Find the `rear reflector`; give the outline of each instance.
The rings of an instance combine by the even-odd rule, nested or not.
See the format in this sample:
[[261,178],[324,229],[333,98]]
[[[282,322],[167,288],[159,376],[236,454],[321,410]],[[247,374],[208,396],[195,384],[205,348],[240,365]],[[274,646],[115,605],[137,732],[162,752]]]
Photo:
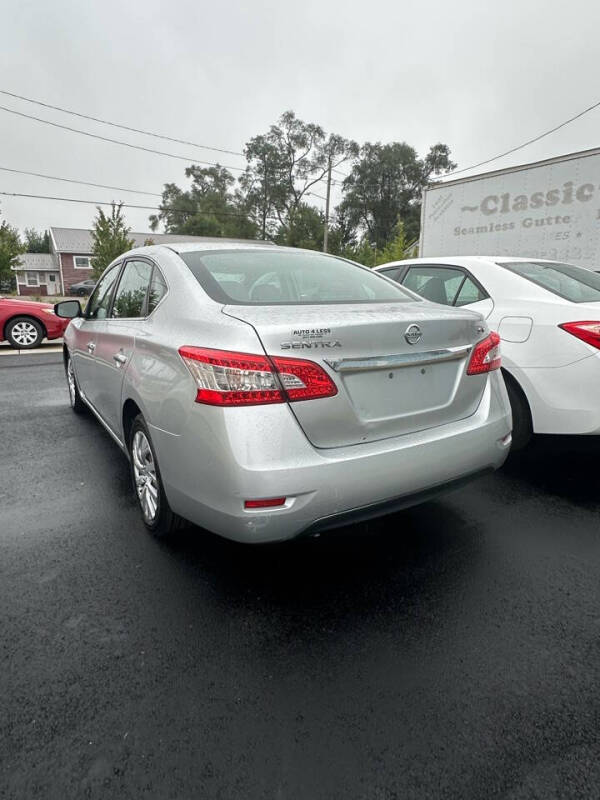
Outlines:
[[285,504],[287,498],[284,497],[280,498],[263,499],[255,500],[246,500],[244,503],[244,507],[247,509],[264,508],[268,508],[282,506]]
[[301,359],[272,357],[189,346],[184,346],[178,349],[181,356],[197,385],[196,403],[223,406],[237,406],[278,403],[329,397],[337,394],[337,387],[325,371],[316,363]]
[[600,349],[600,321],[577,321],[575,322],[564,323],[557,326],[562,329],[596,348]]
[[476,375],[490,372],[501,367],[500,344],[500,338],[497,333],[491,332],[485,339],[481,341],[474,347],[469,363],[467,371],[467,375]]

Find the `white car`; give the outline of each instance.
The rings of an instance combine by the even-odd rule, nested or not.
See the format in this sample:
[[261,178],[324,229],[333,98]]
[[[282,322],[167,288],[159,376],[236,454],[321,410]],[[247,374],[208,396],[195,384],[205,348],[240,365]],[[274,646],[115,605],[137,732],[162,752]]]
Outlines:
[[423,258],[390,263],[377,267],[378,271],[432,302],[479,311],[483,314],[490,328],[498,332],[502,341],[502,367],[513,412],[513,448],[525,446],[532,433],[561,434],[600,434],[600,274],[581,267],[547,260],[509,257],[479,256]]

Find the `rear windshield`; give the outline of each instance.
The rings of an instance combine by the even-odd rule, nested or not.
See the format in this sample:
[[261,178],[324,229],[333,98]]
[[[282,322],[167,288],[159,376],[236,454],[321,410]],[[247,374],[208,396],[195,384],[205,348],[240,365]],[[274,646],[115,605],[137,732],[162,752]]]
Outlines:
[[531,281],[537,285],[573,303],[600,302],[600,275],[588,269],[564,263],[529,261],[525,262],[501,262],[499,265]]
[[285,250],[261,251],[236,250],[180,253],[181,257],[210,297],[218,302],[226,304],[255,305],[283,305],[390,302],[416,302],[414,297],[379,275],[345,260],[316,252]]

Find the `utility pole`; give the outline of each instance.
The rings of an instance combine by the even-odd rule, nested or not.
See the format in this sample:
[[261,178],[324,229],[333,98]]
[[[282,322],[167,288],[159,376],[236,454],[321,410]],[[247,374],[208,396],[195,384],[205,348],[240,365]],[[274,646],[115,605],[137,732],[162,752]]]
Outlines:
[[327,185],[326,197],[325,214],[324,233],[323,252],[328,253],[328,230],[329,224],[330,202],[331,185],[332,175],[332,160],[330,155],[328,162]]

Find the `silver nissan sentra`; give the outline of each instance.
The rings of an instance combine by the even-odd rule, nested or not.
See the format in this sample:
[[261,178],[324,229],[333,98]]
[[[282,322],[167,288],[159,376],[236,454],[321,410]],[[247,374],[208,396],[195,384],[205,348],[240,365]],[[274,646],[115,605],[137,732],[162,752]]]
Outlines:
[[170,533],[186,519],[230,539],[254,543],[288,539],[377,516],[416,504],[503,464],[510,447],[511,417],[500,367],[499,340],[479,314],[429,303],[369,269],[330,255],[293,248],[225,242],[144,247],[130,251],[106,269],[82,313],[78,301],[66,301],[55,306],[58,315],[73,318],[65,333],[64,358],[71,405],[76,413],[89,408],[129,457],[133,481],[145,526],[158,537]]

